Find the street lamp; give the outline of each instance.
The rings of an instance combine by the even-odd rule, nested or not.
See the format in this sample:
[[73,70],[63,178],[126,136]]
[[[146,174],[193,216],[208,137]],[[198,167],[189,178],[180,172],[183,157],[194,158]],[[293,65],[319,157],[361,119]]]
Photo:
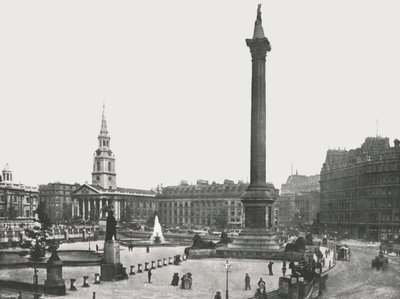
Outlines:
[[89,244],[89,252],[91,250],[90,243],[90,239],[91,231],[89,231],[91,230],[87,231]]
[[133,231],[133,229],[129,229],[130,233],[130,245],[132,246]]
[[228,283],[228,273],[230,270],[230,266],[231,268],[232,263],[229,263],[228,259],[225,264],[226,272],[226,299],[229,299]]

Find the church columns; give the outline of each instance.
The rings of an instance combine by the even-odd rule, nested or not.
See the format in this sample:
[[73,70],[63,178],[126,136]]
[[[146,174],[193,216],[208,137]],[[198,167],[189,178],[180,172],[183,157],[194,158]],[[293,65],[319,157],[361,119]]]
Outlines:
[[73,219],[75,215],[75,199],[73,199],[71,203],[71,215]]
[[82,199],[82,213],[83,211],[82,216],[83,220],[86,220],[87,210],[86,203],[85,199]]
[[99,218],[103,217],[102,216],[102,213],[103,203],[102,199],[99,199]]
[[90,219],[91,203],[91,202],[90,198],[86,200],[87,204],[87,219]]

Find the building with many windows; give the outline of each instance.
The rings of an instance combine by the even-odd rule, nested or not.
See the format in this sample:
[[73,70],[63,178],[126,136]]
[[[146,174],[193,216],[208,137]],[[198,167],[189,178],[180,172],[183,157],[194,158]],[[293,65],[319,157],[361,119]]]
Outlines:
[[172,227],[183,226],[190,228],[197,228],[214,225],[220,219],[226,219],[228,228],[241,228],[244,222],[243,215],[243,209],[241,197],[248,185],[242,182],[236,183],[230,180],[225,180],[223,184],[210,183],[204,180],[198,180],[196,185],[189,185],[186,181],[182,181],[179,186],[170,186],[162,188],[157,195],[157,209],[161,224]]
[[281,185],[281,194],[274,204],[277,209],[279,214],[278,221],[280,225],[286,226],[303,224],[304,225],[311,225],[317,218],[317,214],[319,213],[320,203],[320,194],[319,175],[307,176],[303,175],[299,175],[296,170],[296,174],[289,176],[286,183]]
[[352,237],[373,240],[396,238],[399,236],[400,224],[400,141],[396,139],[392,148],[388,138],[376,137],[367,137],[361,147],[350,150],[328,150],[325,162],[321,170],[321,210],[320,220],[327,231],[348,235]]
[[80,219],[85,222],[98,222],[100,218],[106,216],[106,208],[112,208],[114,211],[114,215],[117,221],[132,222],[140,224],[144,224],[156,209],[155,198],[156,192],[151,190],[143,190],[128,188],[122,188],[117,186],[116,178],[115,157],[110,146],[110,138],[103,106],[103,110],[100,133],[98,136],[98,148],[95,152],[94,156],[92,176],[92,184],[84,184],[72,192],[72,217],[75,219]]
[[16,226],[33,223],[36,218],[36,211],[38,204],[38,189],[35,187],[26,186],[22,184],[14,182],[12,172],[8,164],[7,164],[3,170],[0,179],[0,220],[3,226],[5,225],[10,226]]
[[39,185],[39,197],[40,201],[45,203],[47,213],[51,219],[53,224],[59,224],[68,223],[72,218],[72,198],[71,194],[81,186],[77,183],[71,184],[57,182],[53,183],[49,183],[46,185]]

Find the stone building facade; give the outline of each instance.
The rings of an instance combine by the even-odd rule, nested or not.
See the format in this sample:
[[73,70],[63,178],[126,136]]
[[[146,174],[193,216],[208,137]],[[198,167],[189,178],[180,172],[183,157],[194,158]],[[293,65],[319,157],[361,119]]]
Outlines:
[[375,240],[398,237],[400,228],[400,141],[396,139],[392,148],[388,138],[376,137],[368,137],[360,148],[349,150],[328,150],[325,162],[321,170],[321,222],[327,231],[345,234],[351,237]]
[[311,225],[317,218],[317,214],[319,213],[320,203],[320,186],[319,182],[320,176],[318,175],[309,176],[301,175],[300,176],[296,170],[296,175],[290,175],[285,184],[282,184],[281,193],[275,204],[279,214],[278,221],[280,225],[286,226],[302,224],[305,225]]
[[110,146],[110,138],[103,106],[103,110],[100,133],[98,136],[98,148],[95,152],[94,156],[92,176],[92,184],[84,184],[72,192],[72,209],[71,214],[74,219],[80,219],[86,222],[93,222],[97,223],[99,219],[106,216],[106,207],[114,209],[114,215],[117,221],[131,222],[135,222],[143,225],[156,209],[155,198],[156,192],[151,190],[144,190],[118,187],[116,181],[115,157]]
[[0,179],[0,221],[3,227],[6,226],[22,226],[31,224],[36,218],[36,211],[39,200],[38,201],[39,196],[38,189],[35,187],[26,186],[22,184],[16,183],[13,180],[13,175],[8,163],[3,170]]
[[59,224],[68,223],[72,218],[72,198],[71,194],[81,186],[77,183],[73,184],[69,184],[56,182],[54,183],[49,183],[46,185],[39,185],[39,197],[40,201],[45,203],[47,213],[51,219],[53,224]]
[[241,198],[248,185],[242,182],[236,183],[230,180],[225,180],[223,184],[218,184],[214,182],[210,184],[208,181],[198,180],[196,185],[189,185],[183,180],[179,186],[170,186],[162,188],[156,196],[157,202],[157,209],[161,224],[171,227],[182,226],[190,228],[199,228],[207,226],[209,227],[215,224],[218,217],[227,217],[227,228],[242,228],[244,222],[243,209]]

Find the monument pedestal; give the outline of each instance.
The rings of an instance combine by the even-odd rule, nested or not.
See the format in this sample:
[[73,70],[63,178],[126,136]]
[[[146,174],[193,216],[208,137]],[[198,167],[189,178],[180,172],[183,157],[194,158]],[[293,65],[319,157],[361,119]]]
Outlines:
[[283,257],[284,251],[277,242],[273,227],[273,216],[272,205],[275,199],[278,195],[278,190],[271,184],[266,183],[258,185],[250,185],[242,197],[244,209],[245,227],[227,248],[218,248],[216,252],[224,257],[250,258],[271,259],[279,259]]
[[47,269],[47,278],[44,284],[44,290],[46,294],[61,296],[66,294],[66,289],[65,282],[62,275],[62,262],[58,256],[55,250],[54,250],[46,265]]
[[114,281],[119,280],[128,279],[128,274],[127,276],[126,270],[120,262],[120,251],[119,242],[115,240],[106,240],[104,244],[104,255],[103,262],[101,266],[101,281]]

